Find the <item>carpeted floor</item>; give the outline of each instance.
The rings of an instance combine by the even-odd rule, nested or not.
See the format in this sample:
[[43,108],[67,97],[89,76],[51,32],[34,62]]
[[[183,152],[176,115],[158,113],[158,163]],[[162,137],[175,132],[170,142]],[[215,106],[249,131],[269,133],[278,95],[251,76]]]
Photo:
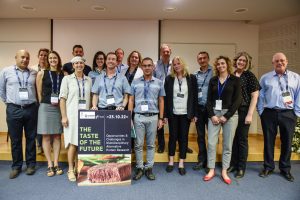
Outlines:
[[[23,171],[20,176],[15,179],[11,180],[8,177],[10,170],[10,162],[0,161],[0,200],[72,200],[78,199],[87,200],[97,199],[106,200],[175,200],[179,199],[186,200],[214,200],[218,199],[243,200],[300,200],[300,161],[292,162],[292,173],[296,181],[292,183],[285,180],[279,173],[278,167],[275,171],[269,178],[259,178],[258,173],[262,167],[262,163],[248,163],[248,167],[244,178],[240,180],[234,179],[232,173],[231,175],[233,182],[230,186],[223,183],[220,177],[220,168],[217,168],[217,176],[212,180],[208,182],[201,181],[205,171],[193,171],[192,167],[195,163],[186,163],[187,174],[184,176],[180,176],[177,171],[177,167],[171,174],[165,172],[166,163],[155,164],[154,172],[158,180],[150,181],[144,177],[138,181],[132,181],[132,186],[110,186],[78,187],[76,183],[72,183],[67,180],[66,173],[60,176],[46,177],[46,167],[45,163],[39,163],[37,173],[32,176],[27,176]],[[66,172],[66,165],[64,165],[64,171]]]

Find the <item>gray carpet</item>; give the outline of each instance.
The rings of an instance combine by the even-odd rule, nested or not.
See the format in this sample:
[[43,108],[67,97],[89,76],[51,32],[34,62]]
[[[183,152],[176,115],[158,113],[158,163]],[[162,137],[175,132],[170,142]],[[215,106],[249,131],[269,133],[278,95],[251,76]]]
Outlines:
[[[15,179],[11,180],[8,177],[10,169],[10,162],[0,161],[0,200],[72,200],[77,199],[88,200],[92,199],[111,200],[167,200],[171,199],[194,200],[213,200],[217,199],[244,200],[300,200],[300,161],[292,162],[292,173],[296,181],[292,183],[285,180],[279,173],[277,168],[274,174],[267,178],[259,178],[258,173],[262,167],[262,163],[248,163],[248,167],[244,178],[240,180],[234,179],[232,173],[231,175],[233,182],[230,186],[223,183],[220,177],[220,168],[217,168],[217,176],[209,182],[201,181],[205,171],[194,171],[191,169],[194,163],[186,163],[187,174],[184,176],[180,176],[177,171],[177,167],[171,174],[165,172],[166,163],[159,163],[155,165],[154,172],[157,178],[157,181],[149,181],[144,177],[138,181],[132,181],[132,186],[110,186],[78,187],[76,183],[72,183],[67,180],[66,174],[60,176],[46,177],[46,167],[45,163],[39,163],[37,173],[32,176],[27,176],[23,171],[21,175]],[[64,163],[64,171],[66,172],[66,166]]]

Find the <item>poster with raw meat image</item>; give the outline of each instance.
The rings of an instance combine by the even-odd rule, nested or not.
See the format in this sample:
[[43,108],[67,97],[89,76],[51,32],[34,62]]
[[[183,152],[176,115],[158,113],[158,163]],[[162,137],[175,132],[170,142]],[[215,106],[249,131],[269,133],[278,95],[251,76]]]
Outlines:
[[100,111],[82,110],[79,111],[78,132],[78,173],[77,182],[79,186],[111,185],[126,185],[131,184],[131,113],[128,111]]

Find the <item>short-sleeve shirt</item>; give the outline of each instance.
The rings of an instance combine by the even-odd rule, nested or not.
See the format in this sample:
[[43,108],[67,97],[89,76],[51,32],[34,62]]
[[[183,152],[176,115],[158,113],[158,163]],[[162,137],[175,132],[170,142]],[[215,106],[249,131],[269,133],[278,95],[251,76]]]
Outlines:
[[130,94],[130,87],[128,82],[125,76],[119,73],[115,73],[110,79],[106,74],[106,72],[105,72],[98,76],[97,77],[92,88],[92,93],[96,94],[99,96],[98,103],[98,107],[103,108],[105,108],[112,105],[107,105],[107,96],[109,95],[113,95],[115,102],[113,106],[122,106],[124,95],[125,94]]
[[242,96],[242,101],[241,106],[249,106],[251,101],[251,93],[255,92],[256,91],[260,90],[260,86],[258,81],[254,74],[251,71],[247,70],[243,72],[240,77],[241,82]]
[[[165,96],[165,92],[164,88],[163,83],[162,81],[154,77],[149,81],[145,81],[145,80],[143,76],[139,78],[134,80],[133,81],[131,85],[131,95],[135,97],[135,105],[134,112],[137,113],[159,113],[158,101],[158,97]],[[145,102],[147,102],[148,107],[148,111],[142,111],[141,109],[141,105]]]

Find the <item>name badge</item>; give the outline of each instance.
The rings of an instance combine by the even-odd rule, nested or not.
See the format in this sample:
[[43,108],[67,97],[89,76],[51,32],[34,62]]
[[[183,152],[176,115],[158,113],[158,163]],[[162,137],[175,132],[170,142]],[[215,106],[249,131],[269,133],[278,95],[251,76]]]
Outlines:
[[81,110],[86,110],[86,100],[79,100],[79,102],[78,109]]
[[198,98],[202,98],[203,97],[202,88],[199,88],[198,93]]
[[141,104],[141,111],[145,112],[149,110],[148,102],[147,101],[143,101]]
[[106,97],[106,101],[108,105],[111,105],[115,103],[115,100],[113,95],[107,95]]
[[215,110],[221,111],[222,109],[222,100],[216,100],[216,103]]
[[26,88],[19,88],[19,96],[20,100],[28,100],[29,98],[28,89]]
[[177,97],[182,98],[184,98],[184,94],[178,93],[177,92]]
[[57,106],[59,101],[59,99],[58,94],[56,94],[52,93],[51,96],[51,104],[55,106]]
[[286,91],[288,92],[284,92],[282,93],[283,101],[285,104],[289,104],[293,103],[292,96],[291,98],[290,92]]

